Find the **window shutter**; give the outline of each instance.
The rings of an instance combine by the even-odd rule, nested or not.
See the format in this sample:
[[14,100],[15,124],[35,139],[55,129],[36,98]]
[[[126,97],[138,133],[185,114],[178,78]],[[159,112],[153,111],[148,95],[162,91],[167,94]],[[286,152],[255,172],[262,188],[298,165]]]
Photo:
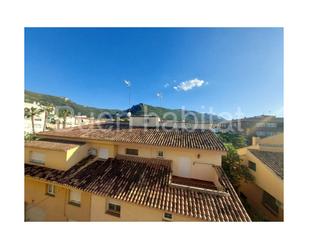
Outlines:
[[81,199],[81,193],[77,191],[70,191],[70,201],[77,202],[75,203],[80,203]]
[[42,153],[36,152],[32,152],[31,155],[31,161],[33,162],[40,163],[44,163],[45,161],[45,155]]

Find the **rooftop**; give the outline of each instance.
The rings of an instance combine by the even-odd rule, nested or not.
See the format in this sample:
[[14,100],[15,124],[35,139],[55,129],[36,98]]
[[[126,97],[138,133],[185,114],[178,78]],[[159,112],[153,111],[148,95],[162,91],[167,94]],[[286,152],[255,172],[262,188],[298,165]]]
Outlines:
[[279,176],[283,179],[283,152],[276,152],[264,151],[253,149],[249,149],[250,152],[261,161],[277,174]]
[[222,195],[205,191],[201,191],[189,188],[176,187],[171,184],[171,161],[159,159],[161,160],[122,156],[101,160],[90,156],[67,171],[58,170],[27,164],[25,164],[25,175],[39,179],[54,182],[98,195],[105,196],[149,207],[209,221],[251,221],[232,186],[221,168],[217,169],[220,176],[220,181],[226,192]]
[[43,149],[57,150],[60,151],[66,151],[84,144],[86,143],[81,142],[69,141],[57,140],[45,139],[41,139],[39,140],[25,142],[25,146],[27,147]]
[[226,151],[225,146],[213,132],[209,130],[190,130],[180,129],[144,128],[130,128],[125,124],[117,127],[116,124],[108,124],[110,123],[103,124],[88,125],[81,127],[77,127],[43,132],[39,133],[39,136],[44,137],[71,138],[91,139],[96,140],[130,143],[136,143],[150,145],[161,146],[176,147],[194,149],[201,149],[221,151]]

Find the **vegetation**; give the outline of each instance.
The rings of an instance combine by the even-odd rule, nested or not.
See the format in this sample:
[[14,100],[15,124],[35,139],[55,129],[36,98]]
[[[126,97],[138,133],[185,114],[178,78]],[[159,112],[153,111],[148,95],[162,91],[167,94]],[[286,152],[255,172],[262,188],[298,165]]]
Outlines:
[[104,112],[108,112],[112,114],[116,114],[117,112],[121,112],[120,110],[108,109],[89,107],[74,103],[74,102],[64,97],[59,97],[43,94],[36,93],[28,91],[25,91],[25,102],[31,103],[35,102],[39,102],[43,105],[48,106],[46,105],[63,106],[67,106],[71,107],[74,111],[74,115],[78,115],[80,113],[81,115],[85,115],[89,116],[94,115],[94,117],[97,117],[100,113]]
[[[59,97],[31,92],[29,91],[25,91],[25,102],[33,103],[34,102],[39,102],[43,105],[51,104],[55,106],[67,106],[71,107],[74,111],[74,115],[80,114],[82,115],[86,115],[89,117],[93,115],[96,118],[103,112],[111,114],[114,119],[119,112],[120,117],[126,117],[128,110],[134,115],[142,115],[146,114],[155,113],[162,119],[164,114],[168,112],[174,113],[177,120],[181,122],[182,116],[182,109],[171,109],[159,107],[148,105],[141,103],[137,105],[134,105],[130,108],[126,110],[97,108],[85,106],[76,103],[64,97]],[[205,113],[201,113],[193,111],[185,111],[185,114],[189,112],[194,113],[199,121],[210,122],[210,114]],[[217,115],[212,115],[213,122],[219,122],[225,120]],[[193,123],[194,119],[192,115],[186,117],[186,121]],[[174,116],[169,115],[164,118],[170,120],[174,119]],[[105,114],[102,118],[109,118]]]
[[47,124],[47,120],[51,113],[54,109],[54,106],[53,105],[48,103],[47,105],[41,107],[42,109],[45,113],[44,123],[43,127],[43,131],[45,131]]
[[[186,116],[184,117],[186,121],[187,122],[194,122],[194,116],[198,119],[196,120],[200,122],[202,121],[207,123],[211,121],[211,115],[206,113],[200,113],[195,111],[191,111],[178,109],[171,109],[153,106],[141,103],[137,105],[133,105],[129,110],[128,108],[125,112],[131,111],[132,115],[139,115],[150,114],[154,113],[162,119],[169,120],[174,120],[175,116],[177,121],[181,121],[183,117],[182,116],[182,115]],[[224,119],[216,115],[212,115],[212,121],[216,123],[224,120]],[[172,114],[165,116],[163,115],[167,113],[172,113]],[[193,114],[195,115],[193,116],[188,114]]]
[[63,109],[59,110],[59,114],[58,112],[59,117],[62,117],[63,119],[63,128],[67,127],[66,126],[66,121],[67,117],[72,115],[73,114],[71,110],[67,109]]
[[43,112],[43,110],[39,108],[32,107],[30,108],[25,108],[24,111],[24,117],[29,118],[31,118],[32,128],[33,134],[35,134],[34,121],[34,117],[38,115]]
[[28,141],[38,140],[38,137],[34,134],[28,133],[24,135],[24,140],[25,142]]
[[263,216],[258,213],[256,209],[255,209],[249,204],[247,200],[240,197],[240,199],[246,210],[250,217],[252,221],[266,221],[266,220]]
[[224,132],[218,132],[217,134],[224,144],[225,143],[229,143],[233,145],[236,149],[248,146],[248,138],[243,135],[238,134],[236,133],[228,132],[222,133]]
[[227,155],[222,157],[222,166],[225,172],[233,185],[237,190],[239,186],[241,181],[249,182],[254,180],[254,178],[250,173],[248,167],[244,166],[241,164],[241,160],[235,148],[232,144],[225,144],[225,145],[227,149]]

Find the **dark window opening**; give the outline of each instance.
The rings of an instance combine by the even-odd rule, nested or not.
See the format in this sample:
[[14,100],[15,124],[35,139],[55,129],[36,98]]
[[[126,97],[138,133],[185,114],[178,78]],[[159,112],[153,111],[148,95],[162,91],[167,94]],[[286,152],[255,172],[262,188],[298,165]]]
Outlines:
[[138,150],[136,149],[128,149],[127,147],[126,152],[126,154],[129,155],[138,155]]
[[256,171],[256,163],[255,163],[251,161],[249,161],[248,164],[248,166],[251,170]]
[[167,220],[171,220],[173,217],[171,213],[164,213],[164,219]]
[[120,205],[115,204],[111,203],[108,203],[107,213],[112,215],[115,216],[120,217],[120,213],[121,209]]
[[262,204],[270,211],[274,214],[277,215],[279,212],[279,208],[277,204],[277,200],[272,196],[268,193],[264,191],[263,193]]

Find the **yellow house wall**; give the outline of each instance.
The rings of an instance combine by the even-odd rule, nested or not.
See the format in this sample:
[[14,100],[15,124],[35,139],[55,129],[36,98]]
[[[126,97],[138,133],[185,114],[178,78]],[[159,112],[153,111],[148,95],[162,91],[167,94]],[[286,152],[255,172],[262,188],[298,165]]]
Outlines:
[[65,221],[69,220],[84,221],[90,221],[91,194],[85,192],[81,192],[81,206],[79,207],[69,204],[69,189],[63,187],[59,185],[55,185],[55,196],[53,197],[46,195],[46,189],[47,183],[40,181],[34,179],[29,177],[25,177],[25,200],[28,205],[28,209],[27,213],[32,212],[35,213],[29,216],[36,216],[35,212],[43,212],[44,214],[43,221]]
[[[57,187],[55,189],[56,194],[54,198],[46,195],[46,184],[38,181],[35,181],[30,178],[26,177],[25,180],[25,200],[27,204],[27,209],[26,213],[35,220],[38,219],[39,221],[43,220],[44,221],[65,221],[66,219],[64,209],[64,203],[66,192],[65,194],[65,189]],[[38,211],[44,213],[43,217],[41,216],[37,219],[37,215]]]
[[[164,211],[162,210],[149,208],[138,205],[131,203],[113,199],[95,195],[92,195],[91,212],[91,221],[162,221],[163,219]],[[109,201],[113,203],[121,206],[121,213],[120,217],[116,217],[112,215],[106,213],[107,204]],[[202,221],[197,219],[186,216],[183,216],[173,213],[173,221]]]
[[66,160],[67,168],[69,168],[73,166],[87,156],[88,154],[89,145],[87,144],[76,147],[67,151],[66,156]]
[[88,142],[89,148],[95,148],[99,154],[99,149],[103,148],[108,150],[108,156],[114,158],[117,154],[117,146],[111,143],[97,142]]
[[248,151],[247,152],[244,150],[239,151],[241,159],[242,159],[244,164],[247,165],[249,160],[255,163],[256,163],[256,171],[254,171],[250,169],[250,173],[255,177],[255,184],[270,194],[283,204],[283,180],[278,176],[268,167],[259,160]]
[[273,144],[277,145],[281,144],[283,145],[284,140],[283,133],[282,133],[272,136],[261,139],[260,139],[258,143],[261,144],[266,144],[275,145]]
[[[46,182],[40,181],[29,177],[25,177],[25,200],[27,203],[27,216],[35,217],[38,210],[44,213],[44,218],[36,221],[116,221],[163,221],[163,216],[165,211],[162,210],[149,208],[131,203],[95,195],[85,192],[81,192],[81,206],[79,207],[69,204],[69,188],[65,188],[59,185],[56,185],[55,190],[55,197],[46,196]],[[107,200],[108,201],[121,205],[121,214],[120,218],[106,213]],[[202,221],[202,220],[187,216],[183,216],[178,214],[173,213],[173,221]]]
[[284,149],[283,146],[269,146],[259,145],[258,148],[259,149],[263,151],[278,152],[283,152]]
[[[125,156],[126,148],[134,149],[138,149],[139,152],[138,156],[142,157],[151,158],[157,158],[157,151],[163,151],[164,155],[164,159],[172,160],[172,169],[174,175],[178,175],[179,159],[181,157],[189,157],[191,161],[191,177],[203,180],[207,180],[217,182],[217,175],[211,164],[221,166],[221,162],[222,156],[225,152],[205,150],[182,149],[167,147],[159,147],[143,145],[143,146],[136,144],[118,144],[118,153]],[[201,156],[198,158],[198,154]]]
[[66,152],[62,151],[56,151],[44,149],[31,148],[25,147],[24,153],[25,159],[25,163],[31,163],[30,158],[31,160],[31,153],[34,152],[39,152],[44,154],[45,156],[45,165],[43,166],[56,169],[61,170],[65,170],[69,167],[67,167],[66,156]]
[[61,151],[44,149],[25,147],[24,154],[25,159],[25,163],[31,163],[30,158],[31,160],[31,153],[34,152],[39,152],[44,154],[45,156],[45,167],[52,168],[60,170],[67,170],[81,160],[87,156],[88,150],[88,146],[86,143],[85,145],[79,146],[76,147],[65,152],[66,151]]
[[[131,143],[120,143],[116,142],[100,141],[86,139],[82,141],[87,142],[89,148],[94,148],[98,150],[100,148],[107,148],[109,151],[109,156],[113,157],[119,154],[125,155],[125,148],[133,148],[139,149],[139,156],[149,158],[156,158],[157,156],[156,151],[164,151],[164,158],[175,161],[180,156],[187,156],[191,158],[192,162],[203,162],[216,165],[221,166],[221,161],[222,155],[226,155],[226,152],[219,151],[203,150],[193,149],[177,148],[161,146],[144,145]],[[81,141],[81,139],[77,139],[69,138],[69,140],[74,141]],[[197,155],[200,154],[200,158],[198,160]],[[60,139],[66,140],[66,138],[62,138]],[[44,137],[49,137],[47,136],[41,136]]]
[[78,221],[90,221],[91,203],[91,195],[90,193],[81,191],[81,205],[79,206],[75,206],[71,204],[69,204],[69,193],[70,189],[67,189],[66,194],[67,192],[67,197],[65,203],[65,212],[67,219],[67,220]]
[[263,189],[262,189],[255,184],[253,183],[248,183],[242,182],[239,189],[239,192],[242,192],[246,197],[248,202],[253,209],[261,216],[265,219],[267,220],[276,221],[283,221],[284,218],[283,213],[283,206],[278,208],[280,209],[279,210],[278,215],[275,215],[271,212],[263,205],[262,201],[263,193]]
[[[281,133],[279,134],[261,139],[262,138],[254,137],[253,139],[253,145],[243,148],[241,149],[246,150],[247,148],[250,149],[256,149],[265,151],[278,152],[283,152],[284,150],[284,140],[283,133]],[[256,142],[255,144],[254,142],[255,140]]]

